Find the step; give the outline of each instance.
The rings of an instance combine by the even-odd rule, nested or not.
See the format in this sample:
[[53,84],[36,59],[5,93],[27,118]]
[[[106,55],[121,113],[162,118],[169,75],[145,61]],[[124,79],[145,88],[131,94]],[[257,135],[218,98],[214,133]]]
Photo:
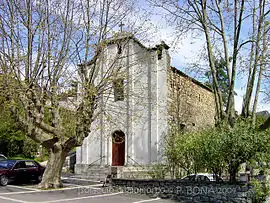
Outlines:
[[80,175],[85,177],[94,176],[105,176],[106,177],[109,173],[110,172],[98,171],[99,172],[95,171],[85,171],[84,173],[83,171]]
[[94,176],[89,176],[87,177],[83,177],[77,178],[79,177],[74,177],[62,178],[63,181],[68,182],[76,182],[88,184],[93,184],[91,183],[96,182],[94,183],[102,181],[106,178]]
[[101,183],[99,180],[85,179],[69,178],[63,178],[62,181],[64,183],[78,185],[84,186],[93,185]]
[[106,175],[100,175],[94,174],[96,175],[88,174],[89,175],[85,174],[80,176],[74,176],[68,177],[66,178],[75,179],[90,180],[92,180],[94,178],[104,178],[108,176]]
[[90,181],[104,181],[107,176],[108,175],[102,175],[94,174],[96,175],[90,174],[86,174],[82,175],[78,175],[67,177],[64,178],[67,179],[74,180]]
[[106,169],[93,169],[89,168],[91,169],[87,169],[87,171],[100,172],[108,172],[110,170]]
[[97,180],[98,181],[103,180],[108,176],[103,175],[97,176],[99,175],[87,175],[87,179],[92,180]]
[[82,174],[86,173],[93,174],[108,174],[109,172],[109,170],[107,169],[89,169],[81,171]]
[[106,176],[108,175],[108,172],[98,172],[89,171],[81,173],[86,176],[91,175],[96,175],[101,176],[99,175]]

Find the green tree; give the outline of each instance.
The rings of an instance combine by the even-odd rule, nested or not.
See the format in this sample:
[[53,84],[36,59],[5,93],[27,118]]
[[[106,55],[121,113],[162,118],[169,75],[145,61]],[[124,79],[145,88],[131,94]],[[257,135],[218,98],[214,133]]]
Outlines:
[[[226,61],[222,57],[219,59],[215,58],[216,76],[218,83],[218,85],[220,89],[222,96],[223,103],[224,107],[226,107],[226,103],[228,99],[229,93],[229,78],[227,74],[226,65]],[[208,79],[209,80],[205,84],[212,88],[213,88],[213,79],[211,71],[207,71],[205,74],[205,75]]]
[[194,133],[183,133],[175,135],[171,135],[169,136],[174,136],[173,141],[173,147],[169,139],[167,140],[165,148],[165,156],[167,159],[168,163],[169,163],[174,166],[174,171],[175,169],[174,175],[177,176],[177,171],[179,171],[179,169],[183,169],[187,174],[195,173],[199,171],[203,164],[201,161],[200,150],[201,152],[200,146],[201,148],[201,135],[200,133],[196,133],[192,132]]
[[29,158],[33,158],[35,154],[37,151],[38,144],[28,138],[27,138],[26,134],[17,128],[17,126],[10,113],[8,104],[6,102],[2,102],[2,105],[0,105],[0,153],[4,154],[9,157],[20,156],[21,156]]
[[[63,1],[55,0],[28,0],[24,1],[14,0],[2,0],[0,4],[0,37],[1,41],[0,52],[0,74],[4,75],[3,86],[10,102],[12,114],[20,128],[24,132],[32,139],[46,148],[49,154],[48,162],[39,188],[57,188],[62,186],[61,178],[62,168],[67,155],[75,147],[82,146],[83,140],[91,133],[91,126],[101,113],[109,108],[104,108],[104,103],[108,101],[111,95],[111,83],[117,77],[126,75],[126,69],[119,66],[118,60],[124,60],[126,54],[118,52],[112,57],[103,57],[102,52],[108,44],[108,37],[117,37],[114,32],[116,27],[124,20],[130,25],[129,30],[133,33],[138,32],[142,35],[142,27],[148,22],[141,19],[147,19],[141,15],[140,23],[134,17],[133,13],[140,14],[134,0],[123,1],[117,0],[104,1],[68,0]],[[78,84],[78,98],[74,97],[70,100],[63,101],[63,92],[68,92],[65,97],[75,94],[67,91],[68,88],[74,88],[70,84],[75,80]],[[106,70],[100,66],[101,62],[106,65]],[[69,109],[68,113],[61,110],[64,108]],[[128,46],[123,42],[123,51],[124,45]],[[65,124],[69,124],[68,129]]]
[[224,169],[226,165],[226,164],[223,158],[222,140],[222,136],[221,136],[219,131],[215,129],[211,129],[201,132],[202,136],[202,138],[200,144],[200,150],[201,148],[200,155],[200,159],[204,168],[208,170],[213,172],[215,175],[220,176]]
[[224,127],[214,128],[198,132],[194,132],[178,135],[174,141],[174,148],[168,146],[166,152],[166,157],[176,163],[188,173],[196,173],[201,169],[207,169],[216,175],[220,175],[226,171],[230,174],[230,181],[236,181],[236,175],[241,164],[249,162],[253,160],[266,163],[270,153],[270,136],[268,131],[258,131],[258,129],[254,129],[251,121],[246,121],[238,120],[234,128]]
[[[244,103],[241,115],[246,118],[249,113],[250,105],[256,82],[256,78],[258,78],[257,94],[260,88],[260,82],[265,65],[262,66],[261,72],[257,75],[257,68],[261,62],[268,64],[266,58],[266,51],[261,58],[261,51],[265,45],[265,51],[268,43],[261,43],[263,32],[263,25],[268,19],[270,12],[267,8],[268,4],[266,0],[257,0],[249,1],[241,0],[237,1],[229,0],[225,1],[215,0],[211,1],[203,0],[190,0],[186,1],[164,0],[148,0],[152,5],[162,9],[169,25],[174,25],[177,40],[188,34],[191,35],[195,34],[200,37],[204,36],[206,46],[207,58],[212,79],[212,87],[215,97],[215,101],[217,116],[217,124],[226,124],[231,127],[234,126],[236,118],[234,95],[235,93],[235,85],[237,81],[237,74],[240,73],[239,68],[239,64],[241,64],[241,55],[246,57],[247,49],[250,50],[250,56],[246,60],[250,64],[246,66],[249,73]],[[225,62],[226,74],[229,80],[228,91],[228,95],[225,103],[222,91],[222,85],[217,76],[219,75],[215,61],[215,54],[218,50]],[[249,34],[243,34],[249,26],[254,28]],[[256,111],[257,99],[255,99],[253,111]],[[269,29],[266,29],[265,36],[269,36]],[[270,121],[268,127],[270,126]]]
[[23,142],[23,144],[22,151],[24,156],[27,157],[31,157],[31,158],[35,157],[36,154],[39,147],[39,144],[34,141],[27,136],[25,135]]

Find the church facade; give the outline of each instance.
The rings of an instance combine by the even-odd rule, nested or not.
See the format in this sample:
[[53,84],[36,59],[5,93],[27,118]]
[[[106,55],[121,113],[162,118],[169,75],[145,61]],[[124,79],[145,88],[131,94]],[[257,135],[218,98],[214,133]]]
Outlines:
[[171,124],[180,129],[198,129],[207,126],[213,126],[215,122],[215,112],[214,95],[210,88],[180,71],[170,65],[170,57],[168,51],[169,47],[164,42],[152,48],[147,48],[137,40],[134,36],[127,33],[121,33],[117,38],[109,39],[99,55],[99,65],[106,73],[111,56],[115,56],[115,52],[120,55],[114,63],[115,67],[122,70],[121,75],[123,76],[116,84],[120,83],[120,88],[112,82],[112,90],[102,105],[103,113],[99,115],[91,127],[91,133],[84,141],[83,145],[77,148],[76,155],[76,160],[75,173],[86,173],[91,166],[121,166],[144,165],[150,165],[161,161],[163,156],[165,139]]

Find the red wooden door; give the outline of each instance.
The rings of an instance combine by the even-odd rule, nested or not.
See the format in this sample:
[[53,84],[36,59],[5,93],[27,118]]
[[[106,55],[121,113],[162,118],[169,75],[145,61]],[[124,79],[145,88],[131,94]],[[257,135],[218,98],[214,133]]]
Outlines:
[[123,166],[125,162],[125,134],[121,131],[115,131],[112,136],[112,166]]

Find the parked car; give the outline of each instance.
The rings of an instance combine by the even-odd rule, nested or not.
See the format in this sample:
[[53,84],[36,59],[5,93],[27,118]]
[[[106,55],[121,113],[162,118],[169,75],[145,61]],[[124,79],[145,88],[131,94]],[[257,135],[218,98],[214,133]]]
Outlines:
[[7,156],[6,158],[3,154],[0,154],[0,161],[3,160],[7,160]]
[[223,182],[222,178],[218,177],[214,177],[216,176],[213,174],[204,173],[201,173],[197,174],[192,174],[188,175],[181,179],[183,181],[188,181],[205,182]]
[[28,182],[33,180],[37,182],[41,182],[45,167],[41,166],[38,162],[31,160],[3,160],[1,161],[0,162],[0,185],[5,186],[11,182],[19,181],[20,182]]

